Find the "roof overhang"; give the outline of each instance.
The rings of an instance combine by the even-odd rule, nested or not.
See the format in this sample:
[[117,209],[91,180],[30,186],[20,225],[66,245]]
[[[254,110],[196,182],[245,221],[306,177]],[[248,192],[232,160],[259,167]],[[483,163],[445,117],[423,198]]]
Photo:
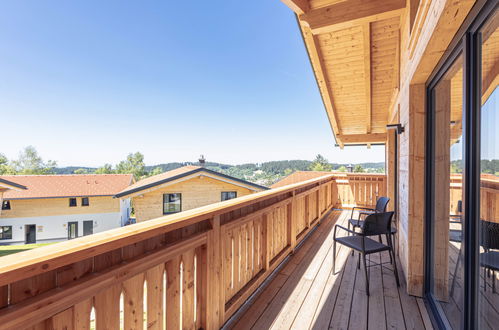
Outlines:
[[384,144],[386,140],[386,126],[389,122],[389,111],[399,91],[400,41],[400,16],[405,11],[406,0],[338,0],[320,1],[298,0],[281,0],[295,12],[301,32],[336,142],[341,148],[345,145],[365,145]]
[[28,188],[24,186],[8,180],[0,178],[0,191],[13,190],[22,191],[20,190],[25,190]]
[[214,171],[204,168],[200,168],[161,180],[142,186],[120,192],[113,197],[118,198],[128,198],[133,197],[155,190],[159,189],[185,181],[198,177],[208,177],[216,180],[221,181],[245,188],[256,192],[270,189],[270,188],[233,177]]

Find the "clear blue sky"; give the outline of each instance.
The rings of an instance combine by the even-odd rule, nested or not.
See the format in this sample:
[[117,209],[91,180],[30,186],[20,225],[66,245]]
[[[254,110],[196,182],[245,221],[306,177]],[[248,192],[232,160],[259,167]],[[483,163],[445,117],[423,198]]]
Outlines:
[[312,159],[319,152],[333,162],[384,161],[384,147],[335,149],[332,134],[295,19],[290,10],[278,0],[231,1],[1,1],[0,7],[0,119],[7,125],[2,125],[0,153],[14,159],[24,146],[33,145],[45,159],[54,159],[61,165],[97,166],[107,163],[116,163],[130,152],[141,151],[149,165],[173,161],[195,161],[200,154],[205,154],[208,160],[233,164],[288,159]]

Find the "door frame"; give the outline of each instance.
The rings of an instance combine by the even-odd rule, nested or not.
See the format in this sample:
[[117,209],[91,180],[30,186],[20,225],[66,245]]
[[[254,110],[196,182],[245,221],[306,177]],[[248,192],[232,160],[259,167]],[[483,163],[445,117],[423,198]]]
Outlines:
[[[25,239],[25,244],[36,244],[36,224],[26,224],[24,225]],[[34,242],[27,242],[28,230],[28,228],[33,228],[34,240]]]
[[[78,238],[78,228],[79,224],[78,221],[68,221],[67,226],[68,226],[67,233],[67,238],[68,240],[76,238]],[[71,229],[71,225],[72,225],[75,224],[75,237],[70,237]]]
[[464,269],[462,325],[464,329],[478,329],[479,312],[478,308],[479,270],[479,236],[478,223],[474,220],[479,219],[480,203],[480,118],[481,104],[480,100],[481,80],[481,40],[480,29],[498,8],[499,4],[492,1],[478,1],[475,5],[448,48],[444,55],[426,83],[426,139],[425,172],[425,241],[424,251],[425,265],[424,297],[434,320],[439,328],[449,328],[450,326],[441,306],[431,292],[433,262],[432,261],[433,241],[432,232],[434,203],[434,184],[433,167],[435,126],[433,115],[435,106],[432,93],[435,87],[459,55],[463,55],[463,156],[464,167],[463,176],[463,194],[465,202],[463,224],[463,240],[464,250],[463,265]]

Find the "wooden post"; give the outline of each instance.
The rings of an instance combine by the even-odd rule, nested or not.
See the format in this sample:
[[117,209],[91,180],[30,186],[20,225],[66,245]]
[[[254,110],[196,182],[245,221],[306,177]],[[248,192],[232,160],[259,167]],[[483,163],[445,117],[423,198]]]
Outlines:
[[264,238],[263,247],[263,267],[264,271],[268,270],[270,266],[271,257],[272,231],[270,227],[271,226],[268,214],[266,213],[262,215],[263,235],[263,240]]
[[320,201],[321,191],[321,185],[319,182],[319,189],[317,190],[316,203],[317,212],[316,212],[318,220],[319,225],[320,224],[321,214],[321,209],[320,205],[321,205]]
[[386,181],[387,197],[389,197],[391,202],[388,205],[388,211],[393,211],[396,199],[395,193],[396,171],[396,161],[395,157],[396,153],[396,131],[387,131],[387,139],[385,152],[386,160],[385,162],[386,166]]
[[207,271],[205,275],[207,277],[206,299],[203,303],[206,305],[206,329],[219,329],[224,321],[224,310],[225,306],[223,286],[222,243],[220,220],[220,216],[216,215],[211,219],[212,229],[208,232],[207,247]]
[[293,252],[296,246],[296,231],[297,225],[296,198],[293,196],[291,203],[287,205],[287,219],[288,225],[287,240],[288,244]]

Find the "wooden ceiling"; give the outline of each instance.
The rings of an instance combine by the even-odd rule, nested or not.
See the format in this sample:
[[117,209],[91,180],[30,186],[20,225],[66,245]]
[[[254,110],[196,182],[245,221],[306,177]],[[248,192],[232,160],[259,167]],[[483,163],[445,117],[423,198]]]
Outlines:
[[406,5],[406,0],[281,0],[296,13],[301,30],[326,109],[338,145],[382,143],[386,142],[386,126],[388,122],[389,107],[399,87],[399,44],[400,16]]

